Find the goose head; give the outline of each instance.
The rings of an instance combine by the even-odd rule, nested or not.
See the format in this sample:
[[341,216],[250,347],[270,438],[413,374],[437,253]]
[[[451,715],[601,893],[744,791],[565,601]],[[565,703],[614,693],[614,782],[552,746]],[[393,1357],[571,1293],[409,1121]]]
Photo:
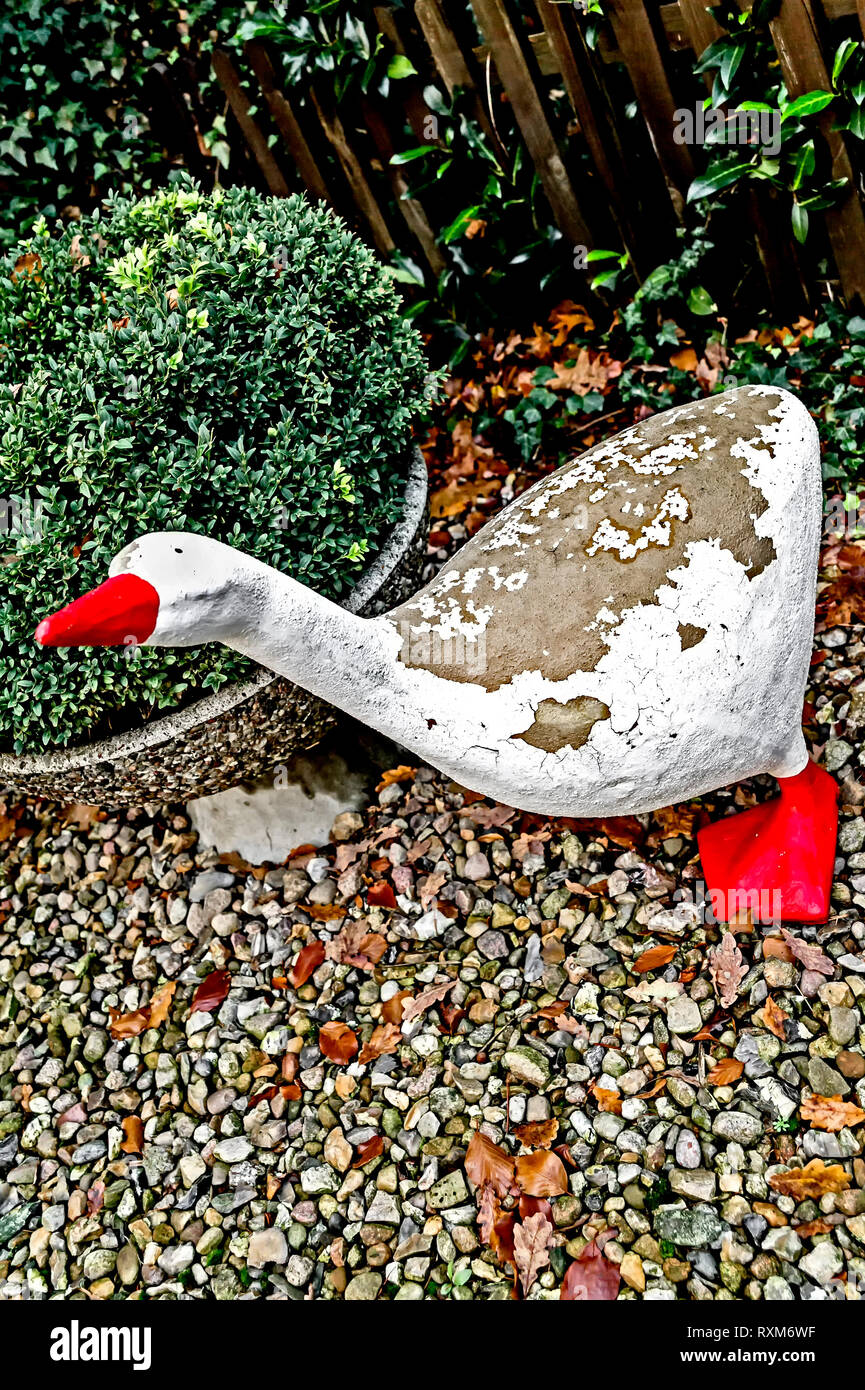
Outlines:
[[236,549],[195,533],[169,531],[146,534],[123,548],[109,565],[109,578],[93,590],[41,621],[35,631],[36,641],[44,646],[67,647],[96,646],[190,646],[213,640],[227,641],[248,620],[250,604],[249,584],[256,563]]

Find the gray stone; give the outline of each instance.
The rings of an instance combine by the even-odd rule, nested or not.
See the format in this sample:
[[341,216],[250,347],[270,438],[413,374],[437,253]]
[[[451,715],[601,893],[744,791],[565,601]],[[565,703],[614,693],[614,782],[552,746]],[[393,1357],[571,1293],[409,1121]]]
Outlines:
[[764,1130],[759,1119],[743,1111],[730,1110],[718,1112],[711,1125],[713,1133],[721,1138],[748,1146],[758,1141]]
[[685,1248],[706,1248],[719,1241],[725,1229],[724,1224],[714,1212],[707,1208],[682,1208],[671,1206],[662,1206],[657,1211],[655,1219],[655,1232],[659,1236]]
[[687,995],[681,995],[670,1001],[667,1007],[667,1026],[672,1033],[682,1036],[689,1036],[699,1031],[702,1025],[702,1020],[698,1004]]

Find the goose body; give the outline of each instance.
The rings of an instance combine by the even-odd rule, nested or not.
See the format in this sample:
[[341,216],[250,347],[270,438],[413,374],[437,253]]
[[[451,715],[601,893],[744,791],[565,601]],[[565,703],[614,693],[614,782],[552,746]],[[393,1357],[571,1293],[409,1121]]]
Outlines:
[[600,444],[530,488],[473,537],[424,589],[385,616],[360,619],[240,551],[199,535],[169,532],[143,536],[112,561],[109,582],[41,624],[36,637],[48,645],[81,645],[136,640],[167,646],[221,640],[397,741],[463,785],[515,807],[546,814],[591,817],[648,811],[762,772],[791,778],[807,765],[801,715],[811,645],[821,516],[820,464],[816,429],[804,405],[775,386],[747,386],[658,414]]

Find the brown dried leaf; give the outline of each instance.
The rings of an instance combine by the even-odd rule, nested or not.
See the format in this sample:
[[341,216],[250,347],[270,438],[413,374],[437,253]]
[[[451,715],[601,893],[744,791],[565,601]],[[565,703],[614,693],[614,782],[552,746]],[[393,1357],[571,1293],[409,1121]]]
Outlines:
[[725,931],[720,946],[711,953],[709,959],[709,971],[721,1005],[725,1008],[730,1008],[737,999],[739,986],[749,971],[732,933]]
[[296,989],[300,988],[323,962],[325,958],[325,947],[323,942],[316,938],[302,948],[288,976],[289,983]]
[[453,980],[432,987],[409,1001],[403,1005],[403,1022],[409,1022],[437,1003],[441,1002],[455,986],[457,981]]
[[514,1134],[526,1148],[549,1149],[558,1135],[559,1121],[554,1117],[547,1120],[527,1123],[515,1127]]
[[549,1251],[555,1230],[552,1225],[541,1212],[537,1212],[515,1225],[513,1234],[514,1256],[516,1267],[524,1295],[528,1294],[541,1269],[549,1264]]
[[596,1240],[592,1240],[584,1249],[579,1256],[567,1269],[560,1298],[564,1301],[612,1301],[617,1298],[620,1282],[619,1268],[606,1258]]
[[826,1193],[838,1193],[850,1187],[851,1179],[840,1164],[826,1165],[822,1159],[814,1158],[804,1167],[775,1174],[769,1177],[769,1185],[781,1194],[790,1196],[799,1201],[808,1199],[817,1200]]
[[169,982],[156,990],[150,1002],[138,1009],[127,1014],[121,1014],[115,1009],[109,1009],[110,1017],[109,1030],[114,1038],[120,1040],[138,1036],[149,1028],[159,1026],[167,1018],[172,998],[176,988],[176,982]]
[[474,1188],[483,1188],[484,1184],[490,1184],[499,1196],[505,1196],[519,1192],[515,1180],[515,1161],[501,1147],[479,1131],[474,1131],[469,1143],[465,1161],[465,1171]]
[[516,1180],[520,1189],[529,1196],[544,1197],[563,1195],[568,1191],[567,1176],[563,1163],[556,1153],[548,1150],[541,1149],[516,1158],[515,1167]]
[[670,963],[675,955],[677,949],[675,945],[657,945],[643,952],[632,964],[631,968],[637,972],[645,972],[663,967]]
[[402,1034],[400,1028],[390,1023],[376,1026],[371,1036],[364,1044],[358,1059],[359,1063],[364,1064],[382,1055],[396,1053],[402,1040]]
[[794,956],[803,964],[806,969],[831,977],[835,970],[834,962],[817,946],[809,944],[794,936],[786,928],[782,927],[781,934]]
[[621,1114],[623,1101],[621,1096],[618,1092],[596,1086],[591,1089],[600,1111],[617,1114]]
[[766,1027],[777,1037],[783,1041],[787,1040],[785,1025],[789,1020],[789,1016],[785,1014],[769,995],[766,1000],[763,1009],[763,1019]]
[[370,971],[381,958],[387,949],[387,942],[380,933],[371,933],[365,921],[361,920],[354,920],[347,923],[333,940],[329,941],[325,949],[327,958]]
[[122,1151],[131,1154],[140,1153],[143,1147],[144,1133],[142,1120],[137,1115],[131,1115],[123,1118],[122,1123],[125,1139],[119,1146]]
[[319,1034],[319,1047],[323,1054],[330,1060],[344,1065],[351,1061],[358,1050],[358,1040],[354,1032],[344,1023],[337,1021],[331,1021],[321,1027]]
[[801,1108],[802,1119],[814,1128],[834,1132],[859,1124],[865,1119],[865,1110],[851,1102],[846,1102],[838,1095],[829,1097],[813,1094],[804,1101]]
[[417,772],[416,768],[405,765],[399,765],[398,767],[384,771],[380,782],[376,785],[376,791],[380,792],[393,784],[413,780]]
[[744,1069],[744,1062],[732,1057],[726,1057],[715,1062],[706,1077],[708,1084],[717,1086],[730,1085],[740,1078]]

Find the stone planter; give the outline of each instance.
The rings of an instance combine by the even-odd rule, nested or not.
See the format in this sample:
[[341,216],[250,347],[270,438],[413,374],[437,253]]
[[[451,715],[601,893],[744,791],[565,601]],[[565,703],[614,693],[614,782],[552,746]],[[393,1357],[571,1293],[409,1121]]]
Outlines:
[[[317,744],[335,723],[336,713],[330,706],[286,680],[260,667],[250,680],[235,683],[184,708],[109,739],[51,753],[18,756],[0,753],[0,785],[18,793],[100,805],[126,805],[149,800],[185,802],[192,798],[224,790],[243,781],[270,776],[296,754]],[[405,491],[403,515],[344,603],[349,610],[371,617],[403,602],[419,587],[428,529],[427,473],[422,454],[414,449]]]

